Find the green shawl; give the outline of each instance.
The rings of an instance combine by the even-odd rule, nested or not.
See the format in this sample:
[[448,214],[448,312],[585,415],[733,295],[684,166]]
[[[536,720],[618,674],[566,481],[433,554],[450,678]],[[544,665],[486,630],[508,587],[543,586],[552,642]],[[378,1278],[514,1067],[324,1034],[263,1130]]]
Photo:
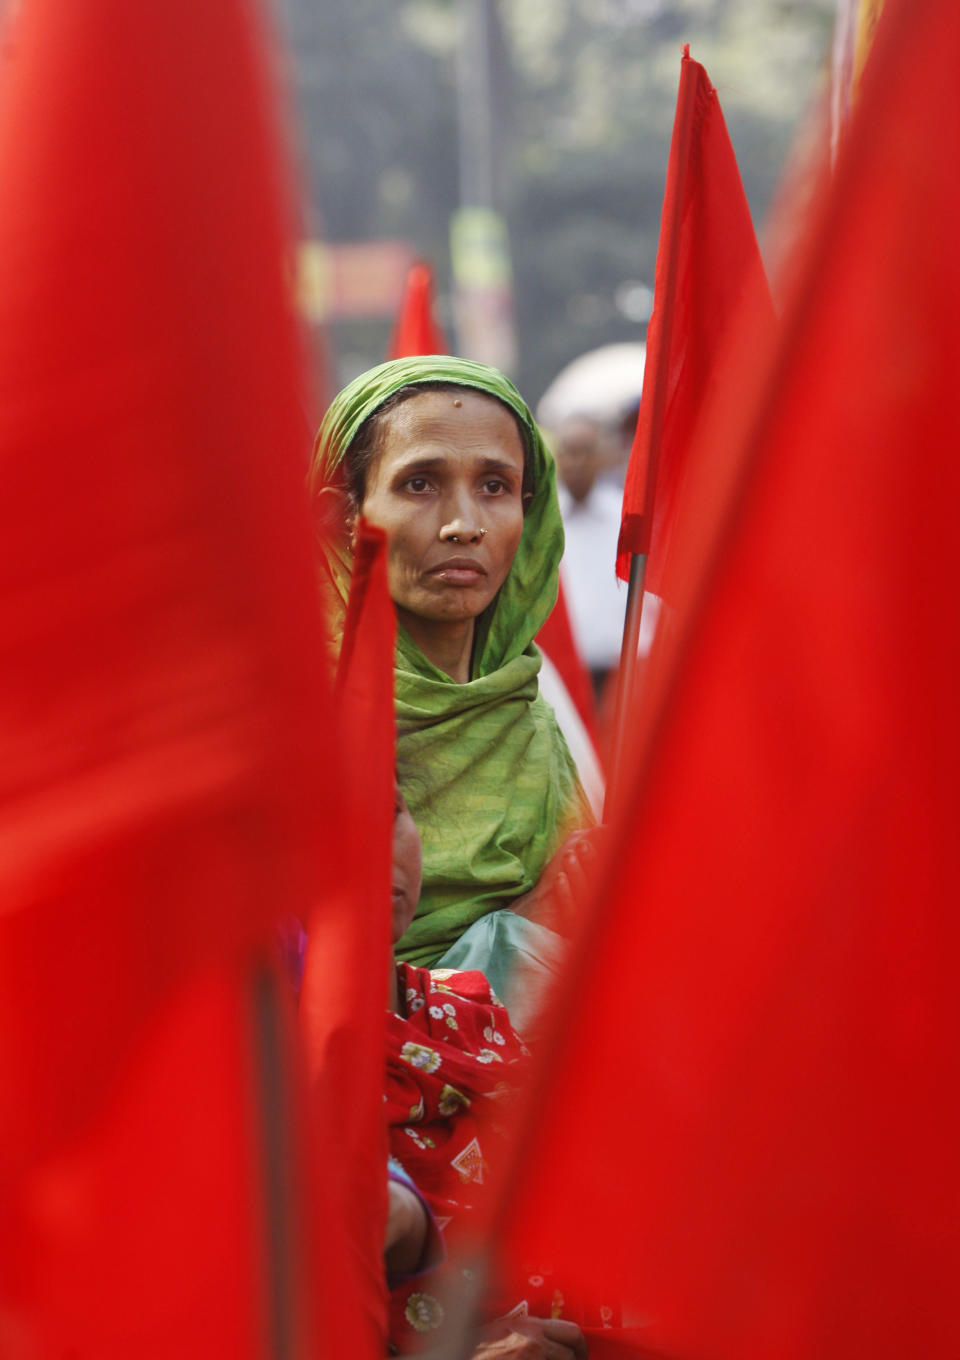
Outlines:
[[[563,532],[556,494],[554,462],[529,411],[515,387],[497,370],[469,361],[437,355],[397,359],[359,376],[333,400],[318,435],[311,478],[317,494],[336,483],[338,466],[363,421],[395,391],[408,384],[432,380],[451,382],[492,394],[517,414],[525,434],[531,463],[533,493],[514,563],[494,602],[478,620],[472,679],[460,685],[429,662],[401,627],[398,631],[395,683],[400,783],[423,842],[423,888],[415,919],[397,949],[398,956],[419,966],[430,966],[476,920],[530,890],[564,836],[592,820],[573,763],[550,706],[539,696],[537,678],[542,659],[533,639],[551,611],[557,595]],[[349,583],[350,553],[342,542],[325,548],[328,595],[344,609]]]

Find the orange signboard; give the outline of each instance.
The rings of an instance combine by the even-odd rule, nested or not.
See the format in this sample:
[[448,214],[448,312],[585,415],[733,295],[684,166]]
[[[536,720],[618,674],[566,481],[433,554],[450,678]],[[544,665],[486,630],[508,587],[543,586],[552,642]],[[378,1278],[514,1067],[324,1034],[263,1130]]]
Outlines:
[[412,249],[408,242],[400,240],[382,240],[366,242],[331,243],[312,240],[302,242],[299,249],[297,279],[297,294],[300,308],[309,321],[316,323],[346,319],[381,318],[395,315],[407,271],[414,258]]

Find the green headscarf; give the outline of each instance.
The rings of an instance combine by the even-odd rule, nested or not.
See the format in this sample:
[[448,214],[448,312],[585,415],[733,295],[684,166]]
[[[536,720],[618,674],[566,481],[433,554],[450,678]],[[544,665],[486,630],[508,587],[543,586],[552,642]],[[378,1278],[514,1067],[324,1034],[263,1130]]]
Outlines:
[[[496,598],[478,620],[471,680],[459,684],[428,661],[401,626],[398,630],[395,682],[400,781],[423,842],[423,888],[416,916],[397,950],[399,956],[419,966],[429,966],[478,918],[509,903],[535,885],[549,858],[569,831],[592,820],[573,763],[550,706],[539,696],[537,678],[542,659],[533,639],[556,603],[563,532],[556,492],[554,463],[529,410],[512,383],[494,368],[446,356],[420,356],[389,361],[359,376],[334,398],[317,437],[311,480],[318,493],[337,482],[337,468],[363,422],[392,394],[408,384],[441,381],[475,389],[501,400],[518,418],[526,438],[532,496],[526,510],[522,535],[512,566]],[[342,543],[326,549],[328,597],[344,609],[349,585],[350,549]]]

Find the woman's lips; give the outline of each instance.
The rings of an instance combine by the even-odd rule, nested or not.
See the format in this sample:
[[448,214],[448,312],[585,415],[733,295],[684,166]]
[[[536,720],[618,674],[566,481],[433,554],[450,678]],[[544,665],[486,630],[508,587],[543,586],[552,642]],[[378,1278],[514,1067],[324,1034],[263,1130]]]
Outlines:
[[467,558],[451,558],[439,564],[430,570],[428,574],[450,584],[459,585],[472,585],[487,575],[486,569],[476,560]]

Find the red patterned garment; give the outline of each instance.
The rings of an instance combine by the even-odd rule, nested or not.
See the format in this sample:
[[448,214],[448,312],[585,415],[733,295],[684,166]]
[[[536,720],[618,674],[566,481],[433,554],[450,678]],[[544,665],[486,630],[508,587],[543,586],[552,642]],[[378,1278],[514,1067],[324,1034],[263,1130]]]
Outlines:
[[[390,1129],[390,1152],[407,1171],[430,1206],[447,1244],[447,1264],[426,1275],[408,1278],[391,1292],[390,1338],[396,1354],[410,1354],[437,1343],[443,1333],[445,1295],[464,1269],[463,1248],[484,1238],[494,1176],[509,1149],[511,1099],[529,1073],[529,1054],[482,972],[418,969],[404,963],[397,964],[399,993],[407,1015],[387,1015],[386,1111]],[[608,1326],[615,1320],[611,1309],[586,1308],[565,1297],[549,1267],[539,1265],[492,1308],[495,1315],[510,1313],[572,1318],[578,1322]]]
[[398,988],[407,1015],[387,1015],[386,1112],[390,1130],[390,1150],[417,1184],[445,1237],[448,1264],[423,1277],[414,1277],[392,1289],[390,1339],[400,1354],[408,1354],[436,1341],[444,1311],[439,1296],[449,1284],[449,1272],[460,1268],[455,1259],[468,1234],[481,1231],[489,1200],[492,1167],[505,1153],[504,1105],[519,1086],[528,1065],[528,1053],[483,973],[422,969],[398,963]]

